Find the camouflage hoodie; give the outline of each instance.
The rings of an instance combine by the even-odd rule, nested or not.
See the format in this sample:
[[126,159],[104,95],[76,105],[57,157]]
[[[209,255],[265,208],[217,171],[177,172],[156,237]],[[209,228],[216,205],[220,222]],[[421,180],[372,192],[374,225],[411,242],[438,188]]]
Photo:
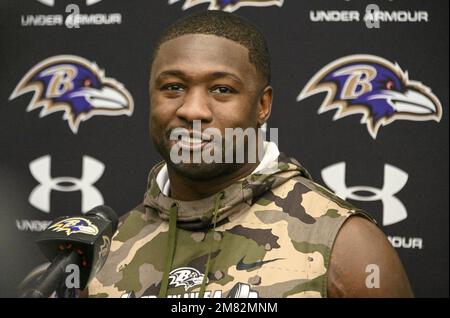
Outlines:
[[215,297],[243,298],[266,297],[327,297],[327,273],[332,246],[338,231],[346,219],[351,215],[359,213],[365,214],[312,181],[308,172],[295,160],[281,155],[263,170],[251,174],[229,186],[221,192],[206,198],[194,201],[180,201],[163,194],[156,180],[159,172],[164,166],[164,162],[157,164],[149,174],[147,191],[143,203],[124,216],[111,243],[111,251],[103,268],[89,285],[89,296],[94,297]]

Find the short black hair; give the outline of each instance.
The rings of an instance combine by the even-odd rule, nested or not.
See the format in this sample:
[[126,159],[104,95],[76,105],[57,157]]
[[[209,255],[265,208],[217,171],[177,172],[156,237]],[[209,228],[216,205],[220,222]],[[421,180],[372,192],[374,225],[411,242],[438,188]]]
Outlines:
[[201,34],[214,35],[228,39],[238,43],[246,47],[249,52],[249,60],[256,68],[267,82],[270,83],[271,69],[270,56],[266,40],[263,34],[254,24],[243,18],[235,14],[217,10],[209,10],[195,13],[176,21],[165,30],[159,39],[153,52],[151,64],[156,56],[161,45],[165,42],[183,35],[194,34]]

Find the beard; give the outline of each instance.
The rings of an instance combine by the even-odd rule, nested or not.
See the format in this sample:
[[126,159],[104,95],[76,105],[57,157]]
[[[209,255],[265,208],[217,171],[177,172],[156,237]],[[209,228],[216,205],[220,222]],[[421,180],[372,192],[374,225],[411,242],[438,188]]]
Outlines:
[[224,163],[181,163],[175,164],[170,160],[166,163],[177,173],[187,178],[194,180],[199,180],[203,181],[212,179],[220,177],[224,175],[230,174],[239,169],[244,164]]

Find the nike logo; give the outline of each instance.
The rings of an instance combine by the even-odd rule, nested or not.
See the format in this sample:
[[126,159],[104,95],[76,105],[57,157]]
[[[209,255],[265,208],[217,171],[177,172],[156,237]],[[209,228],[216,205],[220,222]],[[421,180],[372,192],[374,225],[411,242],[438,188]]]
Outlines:
[[273,262],[279,260],[283,259],[282,258],[270,259],[272,260],[259,261],[252,263],[247,264],[243,262],[245,256],[237,263],[236,268],[238,270],[248,270],[253,269],[259,267],[267,263]]

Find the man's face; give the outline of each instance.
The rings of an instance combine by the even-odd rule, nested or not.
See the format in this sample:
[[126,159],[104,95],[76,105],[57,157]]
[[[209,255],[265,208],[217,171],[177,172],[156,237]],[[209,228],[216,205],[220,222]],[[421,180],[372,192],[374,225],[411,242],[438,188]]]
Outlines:
[[[175,128],[183,128],[193,133],[193,122],[200,119],[202,132],[208,128],[218,129],[224,137],[225,128],[252,128],[256,129],[259,121],[270,112],[270,104],[267,108],[267,92],[266,83],[249,59],[247,48],[233,41],[213,35],[189,34],[170,40],[162,44],[153,62],[150,81],[151,110],[150,115],[150,133],[153,141],[158,150],[165,160],[176,172],[193,179],[202,179],[209,178],[233,171],[238,165],[219,163],[182,163],[174,164],[170,159],[170,151],[179,140],[171,140],[170,135]],[[204,147],[207,142],[203,141],[200,146],[197,142],[193,148]],[[271,104],[271,89],[269,95]]]

